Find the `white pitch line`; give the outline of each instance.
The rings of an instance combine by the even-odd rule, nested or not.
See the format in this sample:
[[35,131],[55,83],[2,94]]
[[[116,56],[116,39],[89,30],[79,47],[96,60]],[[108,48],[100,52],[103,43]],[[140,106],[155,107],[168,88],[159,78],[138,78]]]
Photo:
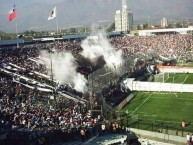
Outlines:
[[167,92],[154,92],[154,94],[171,94],[175,95],[177,93]]
[[166,82],[168,82],[166,81],[170,78],[169,77],[165,80],[163,81]]
[[173,121],[169,121],[161,120],[157,120],[155,121],[166,122],[175,123],[179,123],[180,124],[182,122]]
[[182,83],[183,85],[189,76],[188,74]]
[[146,114],[148,115],[141,115],[144,116],[158,116],[156,115],[150,115]]
[[[192,101],[193,99],[189,99],[181,98],[174,98],[180,100],[185,100]],[[150,97],[153,98],[158,98],[161,99],[159,98],[165,99],[169,99],[166,97]]]
[[137,111],[149,98],[153,95],[153,91],[148,97],[148,98],[143,101],[131,114],[131,115]]
[[164,80],[164,82],[168,82],[166,81],[170,78],[166,78],[168,79]]

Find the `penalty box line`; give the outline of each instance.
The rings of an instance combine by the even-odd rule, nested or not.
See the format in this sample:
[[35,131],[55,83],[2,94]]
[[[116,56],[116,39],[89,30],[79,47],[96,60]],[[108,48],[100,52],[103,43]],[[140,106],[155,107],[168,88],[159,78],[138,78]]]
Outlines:
[[132,115],[145,103],[153,94],[155,92],[153,92],[146,98],[148,99],[145,99],[134,111],[130,114]]

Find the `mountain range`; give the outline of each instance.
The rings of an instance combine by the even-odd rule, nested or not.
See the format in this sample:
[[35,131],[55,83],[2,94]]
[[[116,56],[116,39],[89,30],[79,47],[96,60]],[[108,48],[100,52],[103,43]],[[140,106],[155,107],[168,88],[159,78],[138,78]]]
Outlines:
[[[17,27],[19,32],[27,30],[52,30],[56,29],[56,19],[49,21],[47,19],[49,14],[56,5],[57,11],[57,20],[59,29],[63,29],[71,27],[86,26],[90,26],[93,24],[102,25],[105,23],[111,23],[114,21],[114,17],[116,10],[121,10],[121,0],[53,0],[26,0],[17,0],[16,3],[17,19],[9,23],[7,20],[8,11],[13,7],[13,3],[9,3],[5,0],[2,0],[0,7],[0,30],[6,32],[15,32],[15,26],[17,21]],[[185,18],[193,18],[193,0],[127,0],[128,7],[134,15],[134,24],[145,23],[148,17],[153,21],[159,21],[163,16],[170,19]]]

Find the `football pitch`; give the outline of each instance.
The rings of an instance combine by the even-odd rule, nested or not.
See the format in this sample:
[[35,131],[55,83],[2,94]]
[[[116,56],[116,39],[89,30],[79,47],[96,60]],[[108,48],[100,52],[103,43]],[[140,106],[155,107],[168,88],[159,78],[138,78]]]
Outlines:
[[[171,126],[175,126],[180,127],[182,120],[185,120],[189,127],[193,128],[193,93],[189,93],[159,92],[134,92],[135,97],[127,104],[123,110],[129,114],[131,116],[136,119],[147,120],[150,122],[158,122],[170,125]],[[157,82],[162,82],[164,77],[164,82],[167,83],[172,83],[189,84],[193,84],[193,74],[188,74],[184,73],[184,74],[171,73],[169,74],[165,73],[163,78],[163,75],[159,75],[155,80]]]
[[155,75],[154,83],[155,82],[160,82],[169,83],[173,83],[188,84],[193,84],[193,74],[191,73],[192,74],[188,73],[160,73],[162,74]]

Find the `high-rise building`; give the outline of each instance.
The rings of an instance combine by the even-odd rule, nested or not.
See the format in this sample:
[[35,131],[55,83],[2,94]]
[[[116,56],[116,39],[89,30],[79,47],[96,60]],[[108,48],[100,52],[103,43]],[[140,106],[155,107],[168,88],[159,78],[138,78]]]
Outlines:
[[161,21],[161,27],[165,27],[164,28],[168,26],[168,20],[166,18],[162,18]]
[[115,31],[122,31],[122,15],[120,10],[117,10],[115,16]]
[[122,30],[123,32],[127,32],[129,29],[128,15],[128,9],[126,0],[122,0]]
[[132,30],[133,28],[133,14],[134,13],[130,12],[128,14],[128,31]]
[[127,3],[126,0],[122,0],[122,12],[119,10],[116,11],[115,18],[115,31],[121,31],[126,33],[132,29],[133,27],[133,13],[130,11],[128,11]]

